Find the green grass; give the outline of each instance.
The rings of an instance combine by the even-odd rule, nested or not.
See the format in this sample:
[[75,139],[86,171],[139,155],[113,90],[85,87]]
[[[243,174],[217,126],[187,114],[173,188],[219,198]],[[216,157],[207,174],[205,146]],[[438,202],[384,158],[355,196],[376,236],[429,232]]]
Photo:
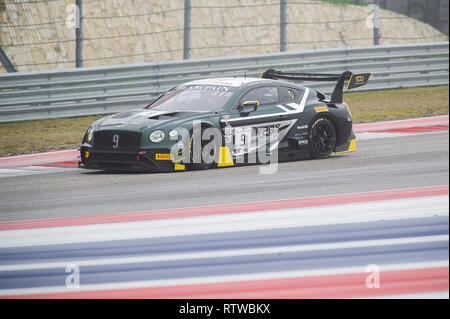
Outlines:
[[424,87],[374,91],[346,93],[344,95],[344,100],[348,105],[355,123],[362,123],[403,119],[444,115],[449,113],[449,86],[437,86],[435,87]]
[[93,121],[105,115],[99,115],[97,116],[92,116],[73,118],[67,118],[39,120],[4,123],[0,123],[0,156],[6,156],[44,152],[58,150],[74,149],[79,146],[86,130]]
[[[383,121],[449,114],[449,86],[443,86],[433,87],[410,88],[400,89],[362,92],[344,93],[344,99],[348,104],[355,123]],[[106,115],[84,117],[52,119],[6,123],[0,123],[0,157],[8,156],[78,148],[86,130],[93,121]]]

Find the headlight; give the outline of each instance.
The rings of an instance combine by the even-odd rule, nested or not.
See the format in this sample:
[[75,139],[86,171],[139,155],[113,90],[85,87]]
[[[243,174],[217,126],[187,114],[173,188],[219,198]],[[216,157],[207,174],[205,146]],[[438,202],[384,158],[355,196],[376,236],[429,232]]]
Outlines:
[[91,126],[88,130],[87,135],[87,142],[92,142],[93,138],[94,129]]
[[163,140],[165,135],[164,131],[160,130],[155,130],[157,131],[153,131],[149,136],[149,140],[154,143],[158,143],[162,141]]
[[169,132],[169,136],[171,137],[175,137],[179,135],[178,134],[177,130],[172,130]]

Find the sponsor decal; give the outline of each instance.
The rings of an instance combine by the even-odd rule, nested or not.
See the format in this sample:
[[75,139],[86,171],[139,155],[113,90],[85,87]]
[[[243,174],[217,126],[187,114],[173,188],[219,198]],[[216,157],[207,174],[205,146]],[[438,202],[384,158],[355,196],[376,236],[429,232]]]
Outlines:
[[183,150],[185,147],[183,142],[181,141],[180,140],[177,144],[178,150]]
[[[284,137],[297,120],[290,120],[261,124],[237,127],[233,128],[234,144],[232,149],[233,155],[237,156],[254,151],[261,147],[264,147],[268,144],[270,144],[270,151],[277,147],[279,143]],[[231,139],[226,139],[226,143],[231,141]]]
[[226,145],[229,145],[233,143],[233,136],[225,136],[224,140]]
[[185,165],[179,164],[175,164],[174,166],[174,170],[185,170]]
[[206,85],[202,84],[202,85],[195,84],[193,85],[181,85],[176,89],[181,90],[181,89],[196,90],[203,90],[208,91],[206,90],[215,91],[223,91],[227,92],[231,90],[231,87],[229,86],[210,85]]
[[156,160],[172,160],[172,154],[156,154],[155,157]]
[[257,79],[253,78],[215,78],[211,79],[206,79],[198,80],[190,82],[184,84],[185,86],[194,85],[215,85],[225,87],[223,86],[234,87],[238,87],[246,83],[253,82]]
[[359,75],[355,77],[356,84],[357,83],[365,82],[364,81],[364,77],[363,75]]
[[293,91],[292,90],[288,90],[288,94],[292,100],[293,99],[295,98],[295,95]]
[[227,135],[231,135],[233,132],[233,130],[231,126],[229,125],[227,125],[224,130],[224,134]]
[[328,112],[328,107],[324,106],[320,107],[316,107],[314,108],[317,113],[324,112]]

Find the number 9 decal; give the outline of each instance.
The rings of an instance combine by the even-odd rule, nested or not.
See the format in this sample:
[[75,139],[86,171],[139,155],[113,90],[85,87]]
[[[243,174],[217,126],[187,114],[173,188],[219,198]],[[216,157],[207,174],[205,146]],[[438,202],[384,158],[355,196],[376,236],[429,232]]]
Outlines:
[[118,134],[114,134],[112,139],[113,141],[113,149],[117,149],[119,146],[119,136]]

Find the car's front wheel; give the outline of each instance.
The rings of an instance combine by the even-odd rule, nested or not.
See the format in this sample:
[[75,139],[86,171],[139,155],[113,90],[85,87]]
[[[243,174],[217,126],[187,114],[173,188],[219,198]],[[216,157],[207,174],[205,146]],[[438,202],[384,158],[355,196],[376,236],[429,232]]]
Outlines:
[[[206,169],[215,168],[217,165],[219,153],[219,147],[216,140],[212,137],[208,140],[201,139],[200,145],[200,149],[195,149],[193,143],[194,135],[192,134],[189,148],[190,154],[190,163],[188,166],[189,169],[194,170],[202,170]],[[204,128],[202,128],[201,132],[201,136],[203,136]]]
[[309,135],[309,144],[310,154],[312,158],[317,158],[321,159],[326,158],[330,156],[334,150],[336,142],[336,131],[334,126],[332,122],[328,119],[324,117],[316,119],[310,128]]

